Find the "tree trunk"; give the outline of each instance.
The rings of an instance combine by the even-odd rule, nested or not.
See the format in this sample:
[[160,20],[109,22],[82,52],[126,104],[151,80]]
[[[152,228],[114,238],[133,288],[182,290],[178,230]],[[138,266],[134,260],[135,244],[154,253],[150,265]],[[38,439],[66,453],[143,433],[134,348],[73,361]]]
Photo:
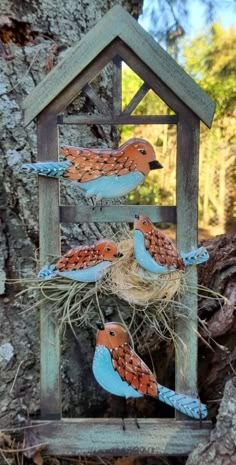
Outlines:
[[236,298],[236,234],[234,235],[221,235],[202,243],[207,247],[210,258],[205,264],[199,267],[199,283],[224,296],[225,300],[219,297],[214,299],[210,299],[204,296],[205,292],[199,292],[204,295],[199,298],[199,317],[207,322],[207,326],[211,340],[208,338],[208,332],[202,332],[207,341],[211,343],[213,351],[211,351],[201,343],[199,353],[199,379],[203,395],[206,400],[210,401],[209,405],[210,417],[215,417],[220,401],[222,397],[225,383],[235,374],[236,362],[235,346],[236,328],[235,308]]
[[[1,207],[0,238],[0,286],[1,300],[0,317],[1,324],[0,347],[0,366],[1,374],[0,397],[0,428],[8,427],[18,419],[21,408],[27,408],[30,415],[39,415],[39,336],[38,313],[22,313],[29,303],[15,297],[17,288],[6,284],[5,277],[11,278],[26,277],[35,273],[35,253],[38,247],[38,216],[37,179],[22,173],[21,166],[24,162],[36,161],[36,128],[34,123],[25,129],[22,124],[21,102],[63,56],[66,50],[81,39],[114,4],[121,3],[132,14],[137,17],[141,10],[142,0],[104,0],[76,2],[72,0],[49,2],[41,0],[34,2],[3,0],[1,4],[0,29],[0,111],[3,115],[0,122],[1,128],[0,153],[1,175],[0,189]],[[102,414],[105,393],[96,385],[91,372],[92,349],[91,344],[91,334],[85,330],[80,332],[79,344],[71,334],[66,338],[63,350],[62,374],[64,394],[63,399],[63,415],[86,416]],[[85,127],[79,128],[65,126],[60,133],[60,142],[73,145],[95,146],[105,146],[118,142],[118,132],[113,128]],[[76,224],[62,226],[62,246],[63,250],[88,242],[100,237],[111,237],[118,232],[118,238],[122,231],[122,225],[112,225]],[[98,91],[103,99],[109,100],[111,96],[111,68],[107,66],[96,81]],[[83,203],[84,199],[69,182],[62,185],[62,202],[66,204]],[[77,99],[73,104],[74,111],[95,111],[89,100],[83,97]]]
[[[23,312],[30,303],[15,297],[18,287],[5,284],[5,278],[28,277],[36,271],[34,258],[38,245],[38,219],[37,180],[21,173],[21,164],[36,159],[36,131],[34,122],[27,129],[22,126],[21,102],[63,56],[66,49],[78,41],[117,0],[104,0],[75,2],[71,0],[51,2],[40,0],[33,2],[3,0],[1,5],[0,28],[0,111],[4,114],[1,120],[0,161],[1,167],[0,198],[1,202],[0,243],[0,318],[1,324],[0,347],[0,368],[1,374],[0,397],[0,429],[7,428],[21,419],[22,409],[35,417],[39,415],[39,335],[38,314],[34,312]],[[236,357],[234,346],[236,328],[233,307],[235,296],[235,273],[236,263],[235,254],[236,238],[222,236],[206,243],[211,255],[210,261],[200,267],[200,284],[221,291],[231,302],[221,304],[200,298],[200,317],[207,319],[209,331],[217,343],[213,353],[201,342],[199,353],[199,385],[202,400],[210,400],[210,415],[215,417],[226,379],[232,378]],[[105,392],[96,384],[91,371],[94,337],[89,330],[79,331],[77,340],[69,330],[64,340],[62,366],[63,392],[63,416],[102,416],[109,413],[109,407],[112,403]],[[216,443],[220,443],[223,432],[225,442],[229,432],[231,450],[235,447],[235,432],[231,426],[235,404],[230,399],[236,389],[233,381],[227,385],[225,400],[221,407],[226,413],[222,420],[222,409],[217,427],[211,438],[210,445],[193,453],[188,461],[188,465],[210,463],[211,451],[214,457]],[[118,230],[118,237],[122,232],[122,225],[87,225],[80,224],[62,226],[62,245],[64,250],[102,236],[113,236]],[[60,142],[96,146],[105,146],[119,139],[115,129],[83,127],[78,134],[78,128],[66,126],[60,133]],[[170,385],[170,379],[174,379],[174,361],[173,348],[160,341],[157,345],[158,350],[153,349],[152,356],[161,383]],[[111,88],[109,82],[111,70],[108,66],[97,81],[97,90],[103,99],[111,99]],[[62,184],[62,197],[65,204],[81,203],[85,201],[71,184]],[[157,402],[144,400],[139,403],[138,414],[146,416],[160,415],[160,407]],[[122,4],[137,18],[143,0],[122,0]],[[87,98],[83,97],[74,101],[73,110],[94,111]],[[114,300],[106,300],[104,306],[115,308]],[[182,458],[164,463],[183,463]],[[225,456],[222,452],[223,460],[216,465],[236,462],[224,461]],[[219,346],[228,346],[227,352]],[[27,297],[32,303],[34,297]]]
[[236,234],[231,236],[222,235],[204,242],[208,250],[210,257],[209,261],[200,267],[199,278],[200,284],[221,293],[228,300],[218,299],[210,300],[205,297],[199,297],[199,316],[207,321],[208,331],[213,341],[208,338],[207,333],[203,334],[214,350],[210,351],[204,344],[200,343],[199,354],[199,382],[201,389],[201,397],[208,402],[209,412],[209,417],[218,420],[208,440],[199,445],[188,458],[186,465],[230,465],[236,463],[236,428],[235,424],[236,404],[236,353],[235,348],[236,326],[235,310],[236,298]]
[[224,395],[222,400],[217,418],[217,422],[216,426],[211,433],[209,440],[201,443],[190,455],[185,465],[232,465],[236,463],[236,428],[235,424],[236,406],[236,377],[227,382],[224,391]]

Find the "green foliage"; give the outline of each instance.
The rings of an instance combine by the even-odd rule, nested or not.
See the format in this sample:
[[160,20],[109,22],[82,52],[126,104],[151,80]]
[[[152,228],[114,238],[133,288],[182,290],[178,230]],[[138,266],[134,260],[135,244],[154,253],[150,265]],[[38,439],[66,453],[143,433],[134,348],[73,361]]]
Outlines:
[[185,60],[185,69],[212,97],[217,102],[216,117],[218,118],[222,116],[227,112],[232,112],[236,105],[236,49],[235,45],[236,35],[236,28],[230,27],[227,31],[222,28],[221,24],[217,23],[212,25],[209,31],[204,35],[196,37],[190,42],[185,41],[183,52],[183,56]]
[[[203,124],[201,128],[199,213],[201,226],[206,227],[217,224],[223,226],[225,222],[233,216],[236,203],[235,186],[236,172],[235,161],[236,143],[235,120],[236,88],[236,50],[235,46],[236,30],[232,27],[225,31],[220,24],[213,24],[206,33],[196,37],[191,41],[182,40],[182,62],[184,58],[184,68],[217,103],[216,113],[213,126],[210,132]],[[142,137],[150,141],[155,147],[158,160],[163,164],[164,169],[154,173],[150,173],[143,186],[130,194],[129,201],[138,204],[175,204],[175,168],[176,146],[176,134],[173,127],[140,125],[141,126],[126,126],[122,128],[122,137],[123,141],[131,137]],[[166,114],[171,112],[166,106],[153,92],[149,91],[133,113],[140,114]],[[143,82],[131,69],[125,66],[123,74],[123,107],[125,108]]]
[[[169,109],[163,101],[150,89],[138,105],[132,114],[142,115],[147,114],[163,114],[170,113]],[[128,66],[124,64],[123,68],[124,70],[122,76],[122,87],[124,91],[122,95],[122,104],[124,110],[132,98],[143,83],[142,79],[133,71]]]
[[122,69],[123,69],[122,76],[122,105],[123,109],[126,107],[134,95],[143,83],[143,80],[133,71],[124,63],[123,62]]
[[143,185],[139,186],[139,188],[134,191],[130,193],[129,198],[130,203],[138,205],[141,204],[147,204],[151,205],[164,203],[165,204],[173,204],[173,193],[169,190],[160,186],[159,181],[158,175],[153,174],[148,177]]

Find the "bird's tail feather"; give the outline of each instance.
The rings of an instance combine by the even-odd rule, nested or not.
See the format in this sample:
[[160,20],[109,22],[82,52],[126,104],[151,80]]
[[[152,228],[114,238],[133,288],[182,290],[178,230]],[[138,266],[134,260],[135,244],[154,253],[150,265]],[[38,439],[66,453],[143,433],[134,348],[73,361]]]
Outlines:
[[205,404],[201,404],[200,400],[184,394],[179,394],[172,390],[163,386],[158,383],[158,399],[163,402],[173,407],[180,412],[186,415],[195,419],[202,419],[206,418],[208,413],[207,411],[207,407]]
[[38,275],[39,278],[48,279],[55,277],[57,274],[57,269],[55,265],[54,264],[52,265],[45,265],[40,271]]
[[202,263],[208,260],[209,256],[207,249],[204,247],[200,247],[188,253],[181,253],[181,256],[184,262],[185,266],[191,265],[195,265],[201,263]]
[[58,162],[48,161],[50,162],[43,162],[24,164],[21,169],[28,171],[35,172],[41,175],[57,178],[63,176],[68,167],[72,165],[70,161],[66,161]]

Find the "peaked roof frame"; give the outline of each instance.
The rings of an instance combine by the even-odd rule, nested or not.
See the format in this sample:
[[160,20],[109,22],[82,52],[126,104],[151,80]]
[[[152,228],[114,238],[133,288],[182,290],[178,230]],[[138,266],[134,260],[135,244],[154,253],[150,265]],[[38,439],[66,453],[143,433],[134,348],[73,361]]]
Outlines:
[[[38,161],[58,161],[58,124],[65,124],[142,124],[176,124],[177,141],[176,174],[176,206],[136,205],[110,205],[94,210],[88,206],[60,206],[59,180],[40,176],[39,181],[40,258],[42,263],[47,261],[49,256],[60,256],[60,223],[107,222],[133,221],[135,213],[147,214],[153,222],[167,222],[176,223],[178,249],[182,251],[191,250],[197,246],[198,163],[200,119],[210,126],[214,111],[214,103],[205,93],[143,29],[120,6],[116,6],[74,47],[24,101],[25,125],[37,117]],[[35,426],[35,430],[42,443],[47,441],[47,453],[54,455],[144,455],[187,455],[201,440],[209,435],[210,423],[204,422],[202,429],[197,422],[190,421],[176,412],[176,419],[141,419],[142,442],[132,419],[127,421],[129,434],[124,436],[119,419],[61,419],[62,400],[61,396],[60,329],[50,320],[47,302],[41,308],[40,316],[41,326],[41,414],[44,419],[55,420],[42,428]],[[180,347],[176,347],[176,390],[193,394],[197,392],[197,296],[190,291],[180,297],[180,304],[191,309],[191,318],[176,323],[176,330],[180,339],[188,349],[186,353]],[[121,106],[121,58],[144,80],[144,82],[123,112]],[[132,111],[150,88],[175,112],[175,115],[131,115]],[[113,64],[113,95],[112,108],[102,101],[89,83],[111,60]],[[64,116],[63,111],[78,95],[81,90],[94,102],[101,114],[85,114]],[[185,277],[192,288],[197,288],[197,269],[192,269]]]
[[79,43],[69,50],[64,58],[43,80],[23,102],[24,116],[24,124],[27,125],[55,99],[57,99],[60,93],[73,83],[74,79],[84,71],[116,39],[120,39],[125,45],[129,47],[140,60],[188,107],[210,128],[213,119],[215,108],[215,103],[206,93],[144,29],[120,6],[116,5],[81,39]]

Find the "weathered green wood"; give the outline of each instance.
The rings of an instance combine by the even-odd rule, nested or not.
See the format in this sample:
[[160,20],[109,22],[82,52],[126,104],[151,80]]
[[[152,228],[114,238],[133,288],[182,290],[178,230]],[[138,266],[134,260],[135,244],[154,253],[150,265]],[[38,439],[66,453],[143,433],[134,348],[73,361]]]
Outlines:
[[82,419],[70,419],[43,424],[33,427],[40,443],[47,443],[47,447],[43,452],[48,455],[67,456],[71,455],[110,456],[152,456],[156,455],[169,456],[171,455],[178,456],[188,455],[201,441],[208,438],[210,434],[211,426],[210,422],[204,422],[201,429],[198,421],[177,422],[173,419],[138,419],[140,429],[137,428],[134,419],[128,418],[125,420],[126,430],[123,432],[121,420],[117,418],[98,418]]
[[[140,59],[173,91],[199,118],[210,128],[215,110],[215,103],[208,95],[176,62],[139,24],[139,23],[122,9],[120,20],[122,19],[122,29],[119,35],[120,39],[129,46]],[[125,19],[128,14],[127,21],[129,28],[125,23]]]
[[[198,170],[199,148],[199,121],[190,111],[179,116],[179,121],[177,127],[177,165],[176,182],[177,188],[176,192],[177,202],[177,245],[178,249],[184,252],[189,251],[197,247],[198,209]],[[185,321],[181,320],[176,327],[177,332],[182,343],[178,342],[178,348],[176,351],[176,382],[175,387],[177,391],[184,392],[188,394],[197,394],[197,297],[197,269],[194,267],[186,272],[186,280],[188,285],[191,286],[191,291],[186,293],[181,297],[180,302],[189,308],[190,315]],[[177,418],[182,415],[177,413]]]
[[91,207],[85,206],[60,206],[60,223],[65,223],[102,222],[100,223],[109,222],[134,222],[134,214],[146,214],[153,222],[160,223],[176,223],[176,206],[165,206],[159,207],[148,205],[112,205],[110,206],[104,206],[101,211],[99,206],[93,210]]
[[79,93],[87,84],[89,82],[111,61],[115,53],[114,48],[114,44],[111,44],[99,54],[99,56],[76,77],[48,106],[47,111],[53,114],[63,112],[66,107],[77,97]]
[[147,83],[144,82],[133,97],[127,106],[124,111],[124,114],[131,114],[144,97],[147,93],[149,91],[150,87]]
[[[61,400],[60,377],[60,337],[58,329],[48,317],[50,303],[45,305],[41,308],[40,319],[41,374],[40,378],[41,388],[41,417],[50,419],[61,417]],[[59,191],[58,180],[44,177],[39,177],[39,215],[40,237],[40,261],[42,265],[48,262],[48,257],[60,255],[60,235],[59,212]],[[38,147],[38,161],[44,161],[49,159],[57,161],[58,157],[58,146],[57,125],[56,116],[48,115],[44,110],[38,119],[37,125]]]
[[111,110],[106,102],[101,100],[101,99],[91,85],[87,84],[83,89],[84,92],[90,99],[95,105],[98,110],[103,114],[107,115],[111,114]]
[[113,105],[113,116],[116,115],[120,115],[122,108],[122,66],[121,59],[118,55],[113,58],[113,63],[112,84]]
[[112,21],[113,15],[110,11],[107,16],[103,18],[79,41],[77,45],[69,49],[66,54],[64,59],[60,61],[56,67],[40,82],[33,92],[27,96],[23,103],[24,115],[24,121],[26,126],[31,121],[47,106],[96,58],[112,41],[116,36],[116,22]]
[[116,38],[120,38],[139,58],[144,63],[207,125],[210,127],[214,113],[215,108],[215,104],[211,99],[194,81],[150,35],[120,6],[116,4],[77,45],[67,52],[65,58],[61,61],[23,102],[24,114],[24,124],[26,125],[40,113],[60,93]]
[[178,115],[131,115],[123,113],[124,114],[111,116],[95,115],[69,115],[67,116],[59,115],[57,119],[58,124],[100,124],[113,125],[130,124],[134,125],[139,124],[176,124],[178,120]]
[[[39,160],[57,160],[57,124],[65,123],[90,124],[95,121],[99,124],[123,124],[154,123],[177,124],[177,207],[134,206],[109,206],[93,210],[89,207],[59,206],[58,180],[39,177],[40,214],[40,236],[41,260],[45,261],[48,255],[60,255],[60,222],[132,222],[136,213],[145,213],[155,222],[168,222],[175,223],[177,214],[177,245],[182,252],[197,247],[197,185],[199,126],[199,118],[210,126],[214,111],[214,103],[174,61],[120,6],[115,6],[79,44],[68,52],[65,58],[42,82],[24,102],[26,125],[40,112],[38,123],[38,141]],[[70,455],[187,455],[209,431],[207,425],[200,429],[197,422],[190,422],[185,418],[183,423],[172,420],[140,420],[141,427],[138,431],[132,419],[127,420],[127,430],[124,434],[119,420],[109,419],[84,420],[53,423],[41,429],[42,442],[49,441],[48,453]],[[48,418],[61,418],[60,368],[60,347],[59,332],[48,318],[47,306],[41,310],[41,408],[42,416]],[[191,308],[192,313],[185,323],[177,324],[177,333],[183,344],[178,346],[176,356],[176,390],[192,394],[197,393],[197,305],[196,294],[189,293],[181,298],[181,303]],[[179,115],[169,116],[134,116],[130,114],[146,92],[145,85],[151,88]],[[124,113],[120,115],[121,109],[121,85],[120,56],[144,79],[145,83],[133,98]],[[106,115],[112,111],[102,102],[89,83],[111,59],[113,62],[114,71],[113,82],[113,107],[112,116]],[[60,116],[58,120],[56,115],[64,110],[83,88],[104,115],[69,117]],[[195,269],[187,273],[187,282],[194,287],[197,283],[197,274]],[[109,441],[105,438],[109,432]]]
[[166,85],[145,63],[139,59],[135,53],[123,42],[118,38],[114,43],[117,51],[130,68],[138,74],[149,86],[167,105],[170,108],[175,112],[178,113],[185,110],[186,106],[176,94],[169,88]]

